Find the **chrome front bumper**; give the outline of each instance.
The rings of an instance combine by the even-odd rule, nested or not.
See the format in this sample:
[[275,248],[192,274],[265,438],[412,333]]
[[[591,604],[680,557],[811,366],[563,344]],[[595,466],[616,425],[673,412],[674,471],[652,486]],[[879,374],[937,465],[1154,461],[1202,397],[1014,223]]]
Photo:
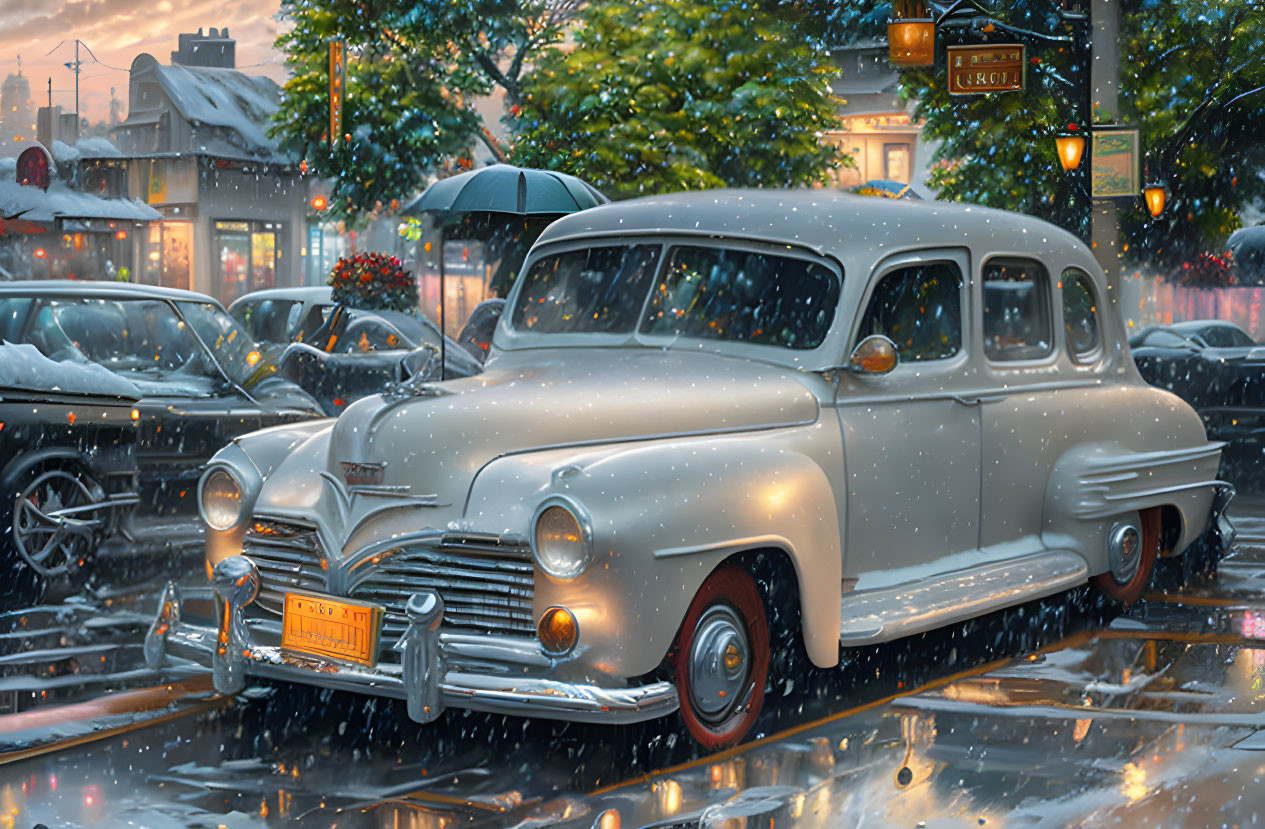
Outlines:
[[[243,555],[220,562],[214,573],[217,626],[197,624],[181,619],[181,599],[174,583],[166,586],[143,647],[150,668],[163,666],[169,655],[186,658],[211,667],[214,688],[225,695],[242,691],[249,677],[274,679],[405,700],[410,718],[423,723],[433,720],[449,707],[520,716],[609,724],[635,723],[668,715],[679,708],[674,684],[662,681],[635,687],[611,687],[554,680],[537,674],[547,674],[553,660],[522,640],[505,637],[465,635],[440,632],[444,603],[433,590],[418,591],[407,604],[408,628],[394,648],[402,656],[399,664],[381,663],[371,666],[287,651],[277,646],[255,642],[244,612],[258,592],[258,573]],[[470,670],[481,664],[491,670]]]

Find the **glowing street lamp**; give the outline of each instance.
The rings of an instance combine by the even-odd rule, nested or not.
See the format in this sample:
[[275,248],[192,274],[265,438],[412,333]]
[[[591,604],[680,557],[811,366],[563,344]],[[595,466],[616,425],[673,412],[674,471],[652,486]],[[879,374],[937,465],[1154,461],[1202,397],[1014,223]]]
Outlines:
[[326,197],[321,195],[317,195],[311,199],[310,205],[313,210],[317,212],[323,212],[328,206],[328,201]]
[[1085,148],[1085,135],[1079,132],[1075,124],[1071,124],[1067,132],[1060,133],[1055,138],[1057,150],[1060,162],[1064,171],[1073,171],[1079,167]]
[[935,22],[926,3],[919,0],[897,0],[893,5],[893,18],[888,22],[889,60],[894,65],[904,67],[930,66],[934,64]]
[[1147,208],[1153,218],[1157,218],[1163,211],[1165,207],[1167,199],[1167,190],[1164,184],[1159,182],[1154,182],[1143,187],[1143,194]]

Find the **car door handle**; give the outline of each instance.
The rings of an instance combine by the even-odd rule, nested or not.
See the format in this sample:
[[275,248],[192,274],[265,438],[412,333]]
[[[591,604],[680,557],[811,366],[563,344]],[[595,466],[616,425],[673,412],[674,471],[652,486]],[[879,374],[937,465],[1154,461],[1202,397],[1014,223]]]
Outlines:
[[1010,395],[1006,394],[995,394],[993,395],[970,395],[966,396],[956,395],[952,398],[958,403],[967,406],[975,406],[1003,401]]

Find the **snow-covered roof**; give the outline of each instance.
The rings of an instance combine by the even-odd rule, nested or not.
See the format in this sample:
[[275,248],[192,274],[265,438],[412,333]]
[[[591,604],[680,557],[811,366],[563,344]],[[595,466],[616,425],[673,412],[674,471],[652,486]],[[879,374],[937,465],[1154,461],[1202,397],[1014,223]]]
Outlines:
[[44,392],[57,392],[122,398],[136,401],[142,396],[136,386],[124,378],[95,363],[50,360],[31,344],[14,344],[0,340],[0,397],[5,388]]
[[54,180],[47,191],[31,186],[22,186],[15,181],[0,178],[0,216],[9,217],[20,216],[31,221],[50,222],[60,218],[120,220],[131,221],[156,221],[161,219],[160,213],[138,199],[108,199],[92,194],[73,190],[61,181]]
[[171,66],[160,64],[154,67],[158,80],[180,113],[189,121],[233,129],[241,137],[247,149],[272,155],[277,153],[277,145],[264,131],[280,105],[281,88],[269,78],[250,75],[231,69],[209,67]]
[[83,138],[74,145],[81,158],[123,158],[123,153],[105,137],[97,136]]

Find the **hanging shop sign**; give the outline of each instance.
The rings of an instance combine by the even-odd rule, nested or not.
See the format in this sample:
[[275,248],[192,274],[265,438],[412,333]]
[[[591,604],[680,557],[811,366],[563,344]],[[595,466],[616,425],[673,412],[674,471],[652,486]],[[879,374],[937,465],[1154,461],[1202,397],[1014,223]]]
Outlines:
[[1094,199],[1127,198],[1136,198],[1141,190],[1140,161],[1141,156],[1138,130],[1111,126],[1095,125],[1093,132],[1091,159],[1092,169],[1092,194]]
[[1026,76],[1025,48],[1023,44],[992,44],[988,45],[947,46],[949,95],[968,95],[995,92],[1021,91],[1025,88]]

